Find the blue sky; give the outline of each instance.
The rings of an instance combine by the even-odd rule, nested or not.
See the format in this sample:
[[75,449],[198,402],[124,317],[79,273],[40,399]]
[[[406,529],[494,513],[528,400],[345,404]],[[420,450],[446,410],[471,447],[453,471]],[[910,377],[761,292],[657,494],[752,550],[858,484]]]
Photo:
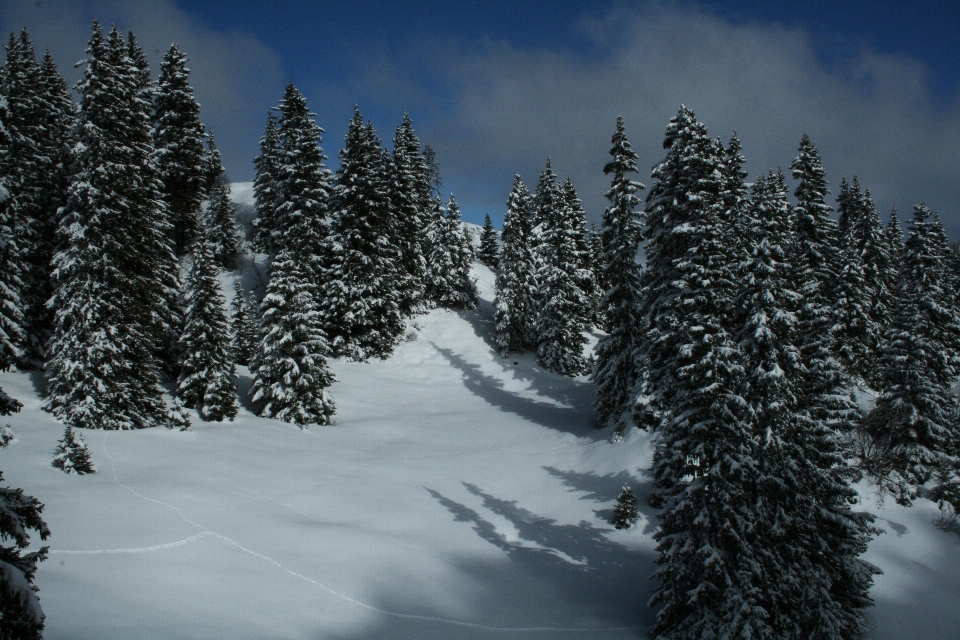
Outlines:
[[903,218],[920,198],[941,214],[953,239],[960,235],[960,3],[929,0],[906,2],[498,2],[234,2],[89,0],[84,2],[6,0],[0,7],[0,27],[7,32],[25,25],[41,51],[49,47],[71,82],[79,75],[70,65],[81,58],[93,18],[136,32],[156,70],[163,52],[175,40],[188,55],[204,121],[214,129],[229,173],[235,180],[248,180],[267,109],[277,102],[287,80],[301,87],[325,132],[323,147],[333,166],[355,103],[388,143],[404,112],[409,111],[422,141],[437,148],[446,191],[454,191],[467,219],[479,223],[487,212],[499,225],[514,173],[533,184],[548,155],[560,177],[572,177],[593,221],[600,219],[606,182],[602,172],[616,115],[623,115],[641,166],[641,181],[650,184],[649,168],[661,158],[663,128],[682,102],[693,108],[712,134],[726,140],[737,129],[750,173],[790,165],[802,132],[808,132],[821,151],[831,186],[857,173],[884,213],[896,205]]

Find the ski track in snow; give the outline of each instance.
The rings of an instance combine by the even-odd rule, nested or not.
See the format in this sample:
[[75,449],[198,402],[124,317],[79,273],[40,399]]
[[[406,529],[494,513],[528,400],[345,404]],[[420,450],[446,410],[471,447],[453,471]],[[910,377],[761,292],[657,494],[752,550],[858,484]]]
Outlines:
[[441,623],[456,626],[494,632],[515,633],[547,632],[558,633],[596,633],[633,630],[640,627],[609,627],[603,628],[581,627],[499,627],[434,616],[401,613],[382,609],[356,599],[335,590],[316,580],[290,569],[274,559],[243,546],[232,539],[208,528],[186,517],[180,508],[160,500],[143,495],[120,480],[116,464],[109,449],[107,433],[104,431],[103,444],[104,450],[110,462],[116,484],[140,499],[154,503],[175,511],[180,518],[192,526],[201,529],[200,533],[178,541],[144,548],[83,550],[50,550],[49,554],[75,555],[133,554],[155,552],[186,545],[206,537],[214,537],[251,556],[269,563],[287,573],[308,583],[320,588],[334,596],[361,608],[384,615],[401,619]]

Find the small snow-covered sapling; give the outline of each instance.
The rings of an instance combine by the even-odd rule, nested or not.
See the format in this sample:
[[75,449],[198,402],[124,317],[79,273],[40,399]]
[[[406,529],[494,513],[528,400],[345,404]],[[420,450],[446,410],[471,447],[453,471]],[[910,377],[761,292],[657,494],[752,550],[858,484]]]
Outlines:
[[95,473],[95,468],[90,457],[90,454],[82,435],[74,431],[68,424],[65,429],[63,438],[59,440],[55,458],[52,463],[54,467],[58,468],[69,474],[74,473],[81,475]]
[[614,514],[612,523],[616,529],[626,529],[636,523],[638,518],[637,500],[628,484],[624,484],[614,509]]

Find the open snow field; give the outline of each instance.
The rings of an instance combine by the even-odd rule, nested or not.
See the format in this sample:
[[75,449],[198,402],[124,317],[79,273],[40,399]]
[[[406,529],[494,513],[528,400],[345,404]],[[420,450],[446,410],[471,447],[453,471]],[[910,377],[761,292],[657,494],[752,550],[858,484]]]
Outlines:
[[[241,413],[235,422],[203,423],[193,411],[191,431],[84,432],[98,470],[94,476],[67,475],[49,465],[63,427],[39,408],[43,377],[36,373],[0,373],[0,386],[26,405],[21,413],[8,418],[18,439],[0,453],[0,467],[9,486],[20,487],[47,505],[43,514],[52,531],[50,558],[39,567],[37,582],[47,619],[46,639],[233,638],[373,639],[638,638],[652,622],[654,611],[645,606],[653,588],[655,512],[645,505],[651,449],[650,435],[634,430],[623,444],[609,444],[610,431],[595,429],[590,382],[542,372],[531,355],[500,360],[492,348],[493,273],[477,265],[483,307],[475,313],[438,310],[415,319],[415,327],[390,360],[365,363],[334,362],[337,424],[306,430],[251,414],[248,405],[249,372],[240,368]],[[867,557],[885,572],[874,585],[873,638],[960,638],[960,537],[934,528],[935,504],[921,500],[912,509],[881,505],[866,485],[864,501],[887,533],[874,540]],[[641,501],[641,520],[629,531],[616,531],[607,523],[622,483],[631,482]]]

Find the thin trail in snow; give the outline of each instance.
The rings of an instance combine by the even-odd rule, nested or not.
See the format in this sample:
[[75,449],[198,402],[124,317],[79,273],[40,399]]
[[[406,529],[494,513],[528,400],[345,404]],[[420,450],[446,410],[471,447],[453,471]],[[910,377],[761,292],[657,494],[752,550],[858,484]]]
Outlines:
[[640,628],[635,626],[597,628],[587,627],[506,627],[486,625],[441,617],[403,613],[382,609],[358,600],[329,587],[320,582],[286,567],[278,561],[251,549],[188,518],[179,507],[141,494],[120,480],[116,464],[109,450],[106,431],[103,440],[104,450],[110,462],[116,484],[137,497],[173,510],[187,523],[201,530],[198,534],[179,541],[155,546],[135,549],[67,550],[51,550],[50,554],[75,555],[125,554],[154,552],[185,545],[206,537],[216,537],[240,551],[269,563],[292,576],[318,587],[336,597],[364,609],[384,615],[400,619],[442,623],[462,627],[494,632],[515,633],[549,632],[564,633],[592,633],[624,631]]

